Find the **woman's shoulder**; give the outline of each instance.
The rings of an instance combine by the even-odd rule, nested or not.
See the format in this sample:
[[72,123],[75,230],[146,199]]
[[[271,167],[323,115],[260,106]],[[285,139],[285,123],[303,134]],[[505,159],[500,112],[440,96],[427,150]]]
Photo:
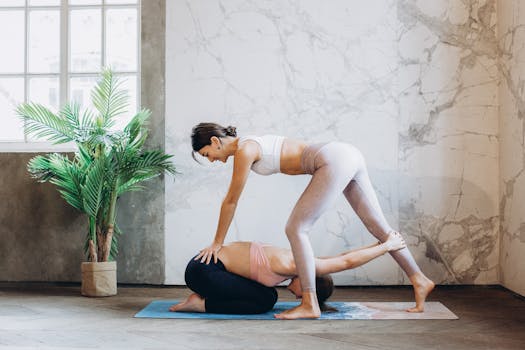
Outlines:
[[262,142],[261,141],[261,136],[253,135],[245,135],[247,136],[243,136],[239,137],[239,144],[246,141],[254,141],[258,143]]
[[273,271],[278,274],[284,276],[292,276],[296,274],[296,268],[292,253],[289,249],[288,249],[270,245],[264,247],[265,251],[270,262],[270,265]]
[[248,135],[247,135],[239,137],[239,140],[258,140],[272,138],[285,138],[285,136],[276,134],[262,134],[260,135],[250,134]]
[[263,141],[259,136],[251,135],[239,137],[238,143],[238,147],[236,152],[236,156],[240,154],[243,154],[251,156],[259,156],[260,150],[262,147]]

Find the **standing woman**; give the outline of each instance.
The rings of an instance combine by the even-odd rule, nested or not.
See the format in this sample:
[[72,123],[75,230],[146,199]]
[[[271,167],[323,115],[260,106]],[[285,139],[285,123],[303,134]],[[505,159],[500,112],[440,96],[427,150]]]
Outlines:
[[[230,156],[234,156],[233,174],[228,192],[222,203],[215,238],[211,245],[201,250],[195,259],[208,264],[212,258],[217,262],[217,254],[222,246],[250,170],[262,175],[269,175],[280,172],[289,175],[312,174],[310,182],[294,207],[286,225],[285,231],[289,241],[301,283],[303,297],[300,305],[275,316],[282,319],[315,318],[320,317],[320,309],[316,298],[315,283],[315,263],[313,251],[308,236],[310,229],[323,212],[333,203],[342,192],[370,233],[383,243],[394,231],[386,221],[369,178],[364,159],[360,151],[352,145],[339,142],[308,144],[303,141],[273,135],[237,137],[236,127],[223,127],[214,123],[200,123],[193,128],[191,137],[193,151],[198,153],[212,162],[219,160],[225,163]],[[426,297],[434,287],[434,283],[421,272],[408,248],[390,253],[407,275],[414,287],[416,306],[406,311],[413,312],[423,312]]]

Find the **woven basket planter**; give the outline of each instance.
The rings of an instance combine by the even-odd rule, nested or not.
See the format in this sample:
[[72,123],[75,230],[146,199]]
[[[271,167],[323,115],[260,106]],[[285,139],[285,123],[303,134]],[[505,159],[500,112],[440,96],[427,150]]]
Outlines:
[[116,270],[117,266],[115,261],[109,262],[83,262],[81,266],[82,276],[82,281],[81,292],[83,296],[97,297],[112,296],[117,294],[117,279]]

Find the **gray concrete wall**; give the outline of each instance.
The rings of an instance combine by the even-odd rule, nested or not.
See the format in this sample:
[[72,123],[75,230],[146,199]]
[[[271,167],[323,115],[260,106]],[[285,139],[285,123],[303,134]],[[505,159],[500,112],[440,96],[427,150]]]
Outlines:
[[[84,259],[82,249],[87,222],[86,217],[67,205],[52,184],[40,184],[31,179],[26,169],[27,161],[37,154],[25,153],[0,153],[0,246],[0,281],[80,281],[80,264]],[[164,284],[164,178],[159,178],[147,184],[147,190],[142,193],[127,194],[120,198],[117,221],[123,232],[118,259],[118,283],[143,283]],[[142,1],[142,50],[141,55],[142,105],[152,111],[149,146],[164,149],[164,74],[165,0]]]
[[[158,178],[145,184],[146,191],[126,194],[120,200],[120,206],[117,219],[122,230],[126,234],[122,238],[122,243],[118,259],[118,278],[120,283],[140,283],[163,284],[165,279],[164,234],[164,178]],[[147,147],[164,149],[164,105],[165,19],[165,0],[148,0],[142,1],[141,32],[141,102],[142,106],[151,110],[152,114],[149,124],[150,134]]]
[[73,208],[65,204],[53,185],[36,183],[29,175],[26,168],[27,162],[37,154],[19,153],[0,153],[0,227],[0,281],[80,281],[80,263],[83,259],[82,244],[84,235],[87,229],[87,219]]

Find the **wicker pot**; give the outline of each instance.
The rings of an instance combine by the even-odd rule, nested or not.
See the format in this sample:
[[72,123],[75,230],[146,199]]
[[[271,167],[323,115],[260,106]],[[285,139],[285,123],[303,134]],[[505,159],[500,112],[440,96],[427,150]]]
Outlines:
[[112,261],[110,262],[85,262],[81,263],[82,279],[81,293],[85,296],[96,297],[112,296],[117,294],[116,261]]

